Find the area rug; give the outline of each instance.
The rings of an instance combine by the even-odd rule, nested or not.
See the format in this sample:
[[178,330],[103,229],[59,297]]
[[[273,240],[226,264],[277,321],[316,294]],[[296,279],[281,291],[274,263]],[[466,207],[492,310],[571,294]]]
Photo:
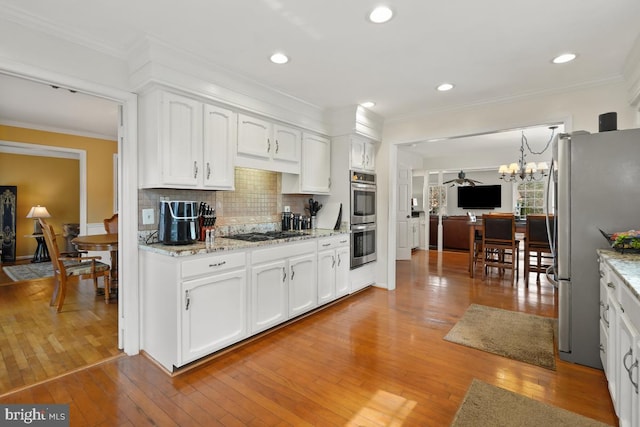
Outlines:
[[555,319],[472,304],[462,317],[444,338],[445,340],[531,364],[555,371],[554,342],[554,333]]
[[30,280],[53,276],[53,270],[51,262],[44,262],[40,263],[21,264],[12,266],[4,266],[3,269],[6,274],[14,281]]
[[566,410],[546,404],[495,386],[474,379],[467,393],[452,422],[451,427],[486,426],[496,427],[501,426],[561,426],[602,427],[608,425],[600,422]]

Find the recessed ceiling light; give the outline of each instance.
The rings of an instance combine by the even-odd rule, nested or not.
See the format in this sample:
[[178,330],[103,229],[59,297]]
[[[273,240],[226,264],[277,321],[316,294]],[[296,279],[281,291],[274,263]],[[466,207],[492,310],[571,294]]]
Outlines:
[[379,6],[374,9],[369,15],[369,20],[373,23],[384,23],[389,21],[393,16],[393,11],[389,7],[385,6]]
[[450,83],[443,83],[438,86],[437,85],[437,90],[440,91],[448,91],[454,88],[454,85]]
[[376,104],[375,102],[371,101],[365,101],[367,102],[362,102],[360,105],[363,107],[367,108],[371,108],[375,106]]
[[558,56],[553,59],[552,62],[556,64],[561,64],[569,62],[575,59],[576,58],[576,54],[570,53],[566,53]]
[[289,59],[285,54],[278,52],[273,54],[270,58],[271,62],[275,63],[276,64],[286,64],[289,60]]

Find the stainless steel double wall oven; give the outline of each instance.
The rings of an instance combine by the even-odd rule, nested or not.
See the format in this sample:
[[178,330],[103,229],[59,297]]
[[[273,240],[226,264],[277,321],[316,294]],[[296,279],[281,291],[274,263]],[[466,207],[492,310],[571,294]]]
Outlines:
[[376,178],[375,174],[350,171],[351,191],[351,213],[350,217],[351,229],[351,269],[356,268],[365,264],[376,260]]

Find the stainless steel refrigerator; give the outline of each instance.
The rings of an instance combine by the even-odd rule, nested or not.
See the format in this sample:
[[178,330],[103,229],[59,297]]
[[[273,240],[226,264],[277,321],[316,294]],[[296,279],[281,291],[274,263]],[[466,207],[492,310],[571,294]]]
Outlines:
[[640,228],[640,129],[596,133],[577,132],[570,135],[562,134],[554,141],[554,172],[556,208],[556,275],[558,290],[558,344],[560,359],[602,369],[599,352],[599,274],[596,249],[609,247],[599,228],[608,233]]

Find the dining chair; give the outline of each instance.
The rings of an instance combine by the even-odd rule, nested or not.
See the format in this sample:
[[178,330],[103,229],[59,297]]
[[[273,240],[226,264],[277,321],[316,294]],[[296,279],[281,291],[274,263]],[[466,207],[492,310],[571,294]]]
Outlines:
[[507,269],[512,270],[512,284],[515,282],[519,268],[519,241],[516,237],[515,222],[515,217],[513,213],[495,213],[482,216],[483,224],[482,244],[483,252],[483,279],[486,278],[490,267],[495,267],[499,269],[499,274],[502,276]]
[[117,234],[118,232],[118,215],[116,212],[111,218],[105,219],[103,221],[105,229],[106,232],[110,234]]
[[[524,265],[525,287],[528,287],[530,272],[536,272],[536,284],[540,286],[540,273],[546,273],[546,270],[552,265],[553,259],[547,228],[547,216],[544,214],[527,214],[524,245]],[[535,255],[535,263],[531,264],[531,258]],[[550,215],[550,223],[553,224],[553,215]]]
[[[109,304],[110,292],[110,265],[96,261],[102,257],[96,256],[65,256],[66,253],[61,253],[56,240],[56,235],[52,226],[44,220],[40,218],[39,220],[50,255],[56,284],[50,302],[50,306],[57,305],[57,312],[61,312],[66,294],[68,280],[73,277],[77,280],[84,279],[93,279],[94,287],[98,294],[98,278],[103,276],[104,286],[105,303]],[[76,255],[76,253],[69,255]]]

